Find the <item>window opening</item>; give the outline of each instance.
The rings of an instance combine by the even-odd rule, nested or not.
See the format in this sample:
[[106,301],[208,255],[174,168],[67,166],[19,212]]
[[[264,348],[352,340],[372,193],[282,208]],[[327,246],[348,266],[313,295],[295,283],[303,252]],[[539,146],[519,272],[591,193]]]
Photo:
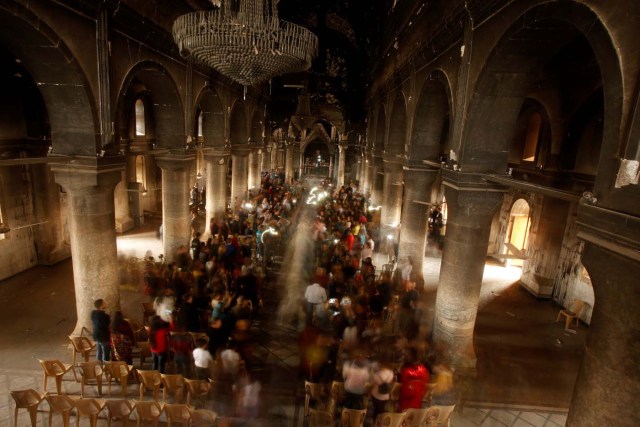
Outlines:
[[135,120],[136,136],[145,136],[145,110],[144,103],[141,99],[137,99],[135,103]]

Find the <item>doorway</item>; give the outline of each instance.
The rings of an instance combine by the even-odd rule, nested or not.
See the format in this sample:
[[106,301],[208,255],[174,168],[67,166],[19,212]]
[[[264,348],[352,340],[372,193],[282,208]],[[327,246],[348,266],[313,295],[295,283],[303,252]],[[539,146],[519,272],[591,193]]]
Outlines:
[[505,254],[511,256],[506,259],[506,266],[513,266],[522,267],[525,256],[524,252],[527,246],[530,227],[530,207],[526,200],[522,199],[518,199],[512,206],[510,213],[508,226],[504,244]]

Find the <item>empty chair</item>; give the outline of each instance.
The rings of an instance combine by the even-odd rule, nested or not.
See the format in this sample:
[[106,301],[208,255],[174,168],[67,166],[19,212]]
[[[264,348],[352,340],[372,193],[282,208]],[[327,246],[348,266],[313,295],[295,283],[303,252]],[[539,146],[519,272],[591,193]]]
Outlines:
[[171,427],[174,422],[177,423],[182,424],[183,427],[189,427],[191,420],[192,415],[193,407],[186,404],[165,404],[164,408],[167,418],[167,426]]
[[310,409],[309,418],[309,427],[334,427],[334,418],[332,412],[316,410],[314,409]]
[[32,427],[36,427],[37,415],[37,409],[44,396],[32,389],[27,389],[25,390],[19,390],[11,391],[10,394],[15,402],[14,425],[18,427],[18,413],[19,409],[26,409],[30,417]]
[[565,322],[565,329],[569,329],[571,322],[575,319],[576,323],[576,327],[578,327],[581,314],[587,302],[577,299],[571,303],[567,309],[561,309],[558,314],[556,321],[557,323],[563,315],[566,319]]
[[54,377],[56,382],[56,389],[58,394],[62,394],[61,393],[62,378],[67,372],[72,371],[75,377],[75,371],[72,365],[64,364],[58,360],[38,360],[44,371],[44,386],[43,388],[46,393],[48,378],[50,377]]
[[128,365],[123,361],[112,361],[110,362],[106,362],[105,366],[105,370],[106,380],[108,384],[108,391],[109,397],[111,394],[111,386],[112,380],[119,381],[121,385],[121,389],[122,397],[126,397],[127,393],[128,381],[129,376],[132,371],[132,366]]
[[176,403],[180,403],[183,398],[185,385],[183,376],[179,374],[173,375],[161,374],[162,382],[164,386],[163,393],[163,400],[167,402],[167,394],[173,394]]
[[438,418],[439,410],[438,408],[431,407],[429,408],[417,409],[411,408],[406,410],[405,413],[407,414],[406,423],[407,427],[416,427],[431,426],[435,426]]
[[71,412],[75,406],[75,402],[69,396],[62,394],[54,395],[46,394],[45,397],[48,403],[50,408],[49,413],[49,427],[51,427],[52,423],[52,418],[54,413],[59,413],[62,418],[64,427],[69,427],[69,423]]
[[78,427],[80,422],[80,417],[85,417],[89,418],[91,427],[97,427],[97,422],[98,416],[102,411],[105,407],[105,401],[101,399],[85,398],[80,399],[76,400],[75,404],[77,412],[76,417],[76,426]]
[[155,310],[152,302],[143,302],[142,304],[143,320],[143,324],[146,324],[145,325],[149,324],[149,319],[156,315],[156,311]]
[[404,427],[409,425],[406,423],[409,413],[407,412],[398,413],[390,412],[379,413],[375,420],[374,427]]
[[193,399],[201,399],[203,407],[209,394],[211,390],[211,383],[206,380],[196,380],[184,379],[187,389],[187,404],[191,404]]
[[112,420],[121,420],[123,427],[128,427],[130,416],[134,409],[134,405],[132,405],[130,401],[125,399],[120,399],[116,400],[108,400],[105,402],[108,413],[108,426],[110,427]]
[[151,370],[147,371],[143,370],[137,370],[138,376],[140,380],[140,400],[143,401],[144,391],[147,390],[153,390],[153,396],[155,401],[158,401],[159,395],[160,386],[162,383],[162,378],[160,373],[156,370]]
[[355,409],[343,408],[341,415],[341,427],[363,427],[366,415],[366,409]]
[[321,383],[313,383],[305,380],[305,403],[304,412],[305,416],[309,416],[309,412],[312,400],[318,403],[321,408],[326,404],[327,392],[327,384]]
[[78,353],[83,357],[85,362],[89,361],[90,355],[94,349],[96,345],[94,342],[90,341],[87,337],[81,336],[69,336],[72,345],[73,351],[73,364],[76,365],[76,357]]
[[102,395],[102,388],[103,370],[102,366],[100,362],[96,360],[96,361],[85,362],[81,362],[76,365],[79,369],[81,374],[81,396],[84,397],[84,386],[90,384],[90,382],[95,382],[98,390],[98,395]]
[[450,427],[450,418],[452,413],[455,408],[455,405],[443,406],[434,405],[434,406],[430,407],[439,410],[437,418],[436,423],[438,427]]
[[135,409],[137,416],[137,426],[139,427],[142,421],[150,421],[152,426],[157,427],[159,419],[164,409],[164,406],[156,401],[135,401]]
[[217,418],[217,414],[216,412],[204,409],[193,410],[192,414],[191,423],[192,427],[209,427],[215,425]]

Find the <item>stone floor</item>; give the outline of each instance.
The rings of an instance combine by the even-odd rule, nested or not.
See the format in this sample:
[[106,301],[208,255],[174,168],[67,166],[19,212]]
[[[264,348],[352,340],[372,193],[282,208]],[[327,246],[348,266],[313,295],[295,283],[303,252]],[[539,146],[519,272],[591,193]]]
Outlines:
[[[478,361],[477,379],[461,386],[464,399],[452,416],[451,425],[455,427],[478,426],[560,426],[564,424],[587,330],[582,324],[576,334],[566,333],[555,319],[558,309],[551,302],[536,300],[516,284],[518,271],[488,262],[485,271],[481,303],[476,327],[475,344]],[[67,338],[75,323],[75,307],[71,261],[66,261],[51,267],[38,267],[0,282],[0,355],[0,426],[13,426],[13,402],[7,391],[28,388],[42,390],[42,375],[37,358],[57,358],[65,362],[72,361]],[[252,330],[254,336],[253,361],[263,385],[261,414],[259,419],[246,424],[252,426],[302,426],[306,424],[302,415],[304,396],[302,381],[298,376],[298,338],[301,323],[288,319],[285,323],[276,313],[278,302],[288,290],[274,286],[268,290],[263,312]],[[139,291],[140,279],[135,262],[125,260],[143,256],[148,249],[156,256],[162,248],[155,236],[155,228],[150,225],[146,230],[118,237],[118,246],[121,257],[121,297],[124,314],[141,321],[140,303],[146,298]],[[425,257],[425,318],[432,318],[439,263],[437,256]],[[66,392],[79,395],[79,386],[70,375],[62,384]],[[41,404],[37,424],[45,427],[48,417],[46,404]],[[29,426],[28,416],[21,411],[18,426]],[[133,399],[136,394],[136,385],[130,385],[128,398]],[[58,417],[54,417],[54,426],[63,425]],[[90,396],[96,393],[95,386],[87,389]],[[375,260],[380,266],[384,260],[379,255]],[[54,385],[49,383],[48,391],[54,391]],[[106,425],[106,421],[101,419],[98,425]]]

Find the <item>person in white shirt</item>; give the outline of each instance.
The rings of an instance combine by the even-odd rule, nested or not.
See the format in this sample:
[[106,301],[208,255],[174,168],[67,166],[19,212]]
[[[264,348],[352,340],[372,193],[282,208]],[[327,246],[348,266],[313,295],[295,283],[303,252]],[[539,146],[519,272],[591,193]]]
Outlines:
[[203,338],[199,338],[196,342],[197,347],[193,350],[193,354],[195,369],[196,378],[205,380],[209,378],[210,370],[210,364],[214,361],[212,355],[207,349],[208,345],[207,341]]
[[395,375],[387,363],[381,363],[377,366],[374,366],[374,372],[371,379],[372,384],[371,393],[374,411],[373,416],[374,419],[381,413],[390,411],[393,412],[394,408],[388,408],[390,393],[395,379]]
[[324,305],[328,301],[326,289],[318,283],[314,283],[306,287],[304,296],[307,304],[306,315],[306,324],[309,325],[312,323],[314,313],[318,314],[318,313],[323,311]]

